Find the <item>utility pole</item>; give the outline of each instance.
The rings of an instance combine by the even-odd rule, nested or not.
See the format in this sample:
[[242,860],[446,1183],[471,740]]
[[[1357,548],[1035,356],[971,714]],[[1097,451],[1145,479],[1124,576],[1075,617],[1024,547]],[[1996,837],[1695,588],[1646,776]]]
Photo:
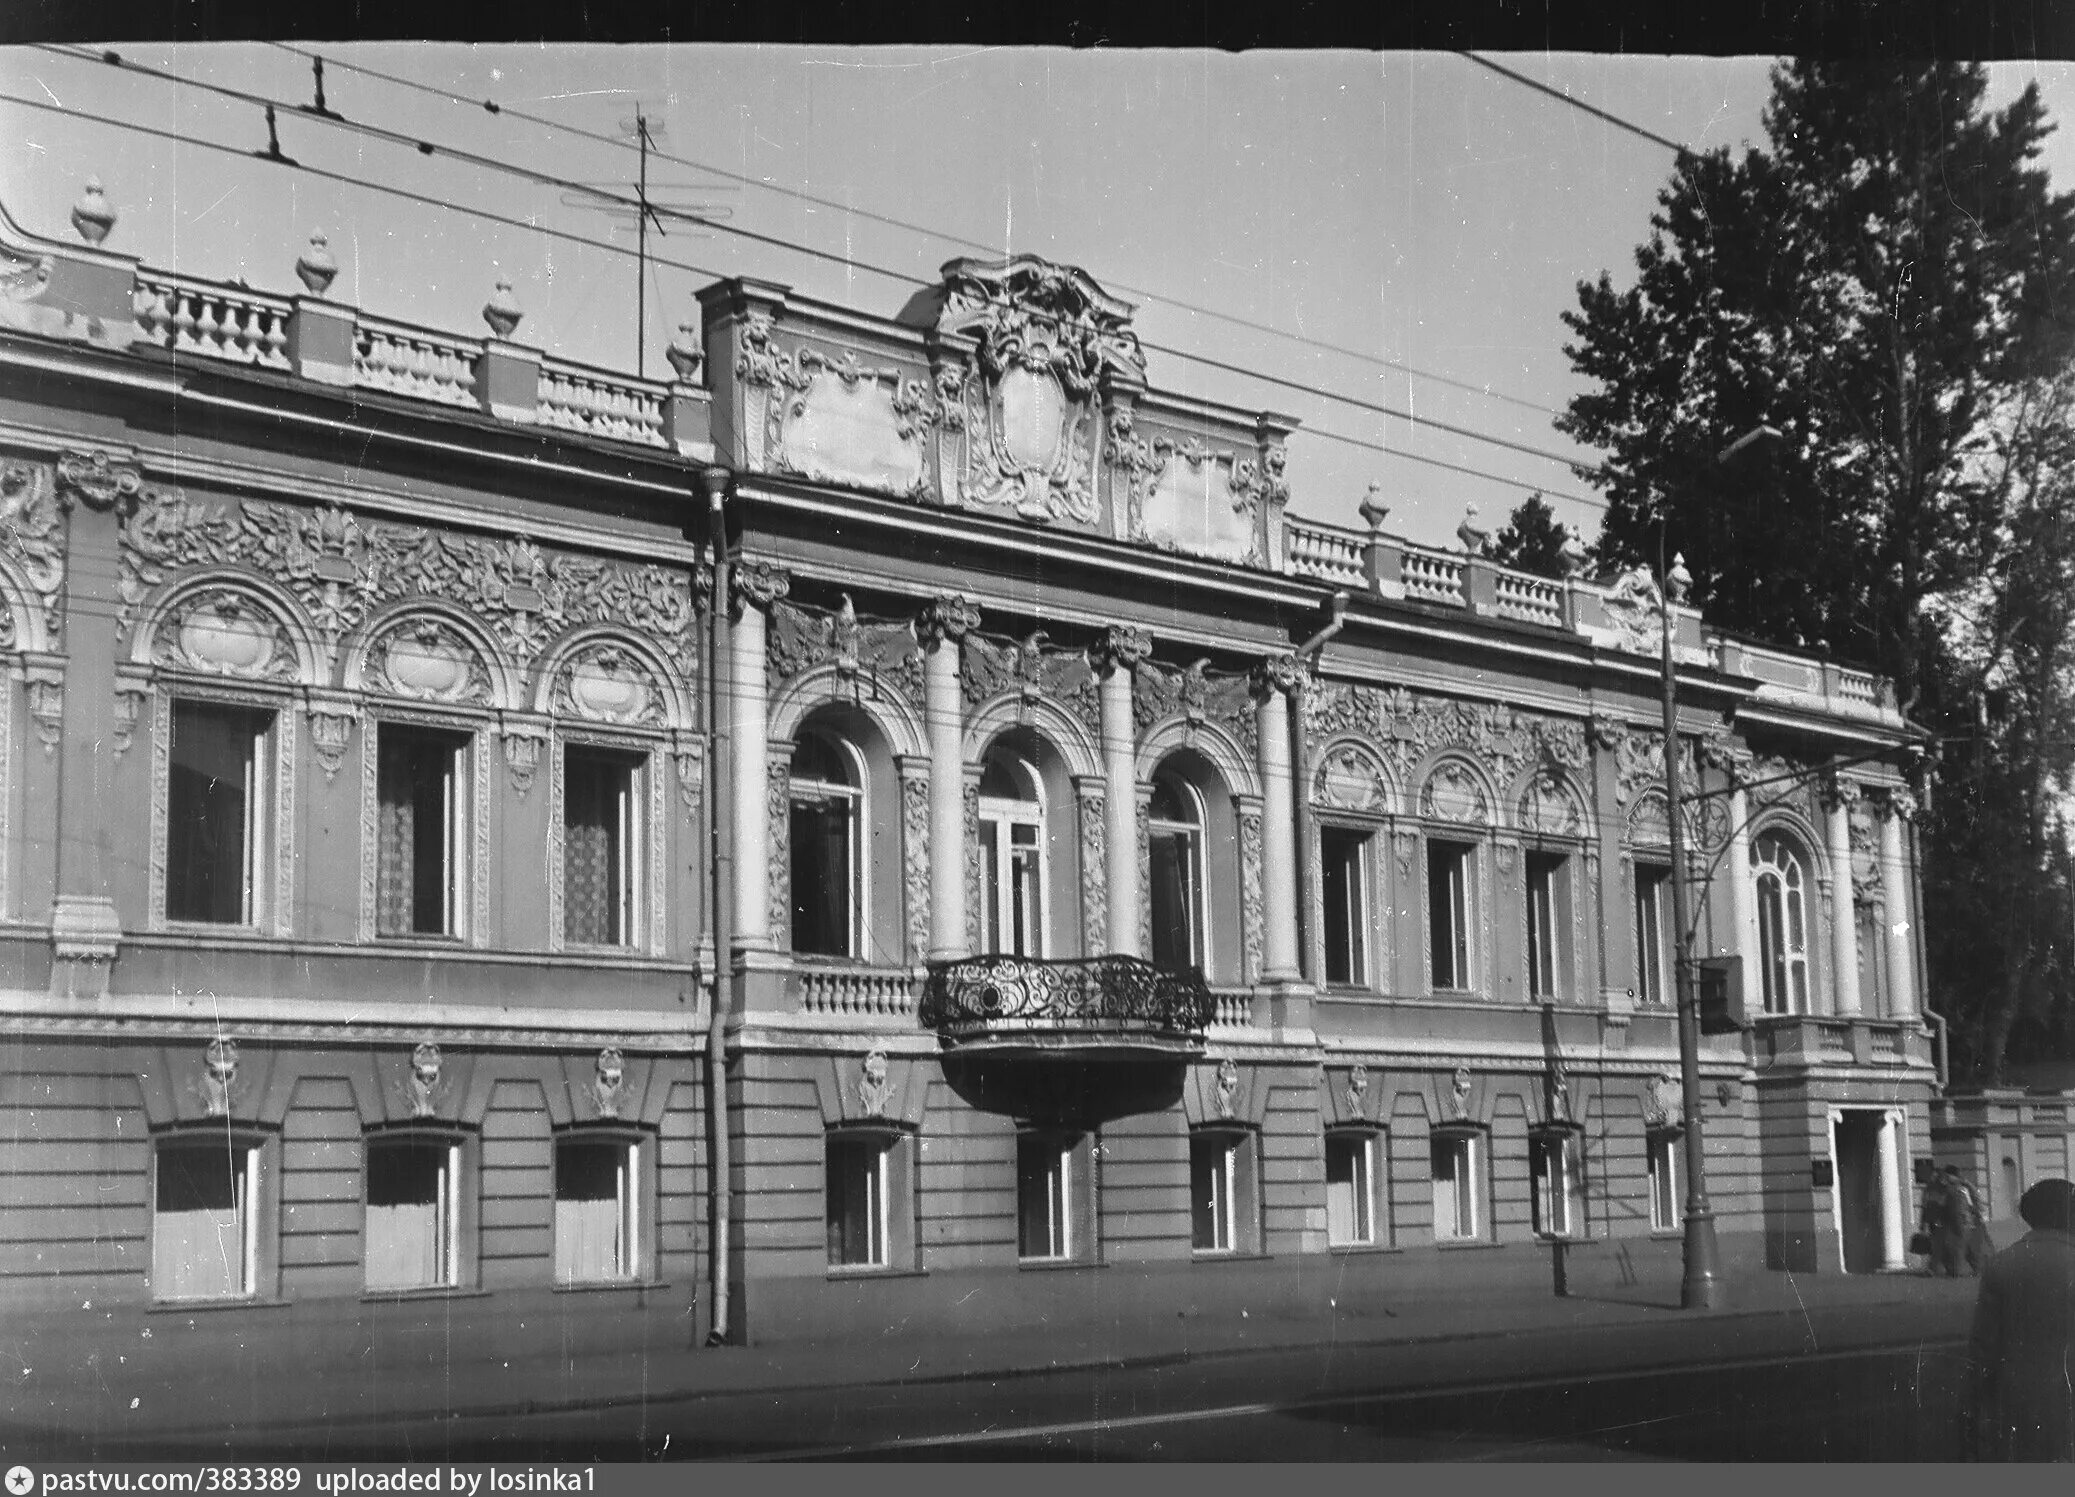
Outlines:
[[1711,1207],[1706,1190],[1698,1056],[1700,1038],[1698,1004],[1688,916],[1689,894],[1683,827],[1677,725],[1674,615],[1692,582],[1679,555],[1668,569],[1663,566],[1661,534],[1659,589],[1665,786],[1668,816],[1675,947],[1675,974],[1687,1191],[1683,1215],[1682,1308],[1711,1309],[1718,1303],[1720,1286],[1717,1244]]

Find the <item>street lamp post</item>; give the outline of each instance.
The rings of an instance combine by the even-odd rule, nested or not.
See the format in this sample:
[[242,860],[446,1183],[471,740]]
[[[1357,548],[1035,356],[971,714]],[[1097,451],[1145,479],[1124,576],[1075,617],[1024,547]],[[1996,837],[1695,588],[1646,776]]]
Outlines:
[[1710,1309],[1718,1303],[1720,1284],[1714,1223],[1705,1185],[1699,1073],[1699,1016],[1688,920],[1689,895],[1682,822],[1676,707],[1676,666],[1674,650],[1674,607],[1685,598],[1691,579],[1680,555],[1661,573],[1659,605],[1662,624],[1662,692],[1666,799],[1668,813],[1675,952],[1675,977],[1683,1114],[1683,1144],[1687,1182],[1684,1214],[1682,1308]]

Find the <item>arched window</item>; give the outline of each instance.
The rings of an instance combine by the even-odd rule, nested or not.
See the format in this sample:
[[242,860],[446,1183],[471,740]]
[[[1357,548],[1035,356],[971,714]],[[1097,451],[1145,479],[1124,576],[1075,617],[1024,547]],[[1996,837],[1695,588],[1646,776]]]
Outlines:
[[864,855],[865,775],[854,747],[823,731],[811,730],[801,735],[792,757],[790,783],[792,949],[799,953],[858,958],[865,952],[866,882],[869,859]]
[[1045,816],[1043,781],[1034,764],[999,746],[988,753],[979,787],[979,826],[982,866],[982,944],[988,952],[1039,957],[1046,955],[1044,892],[1046,887]]
[[1809,1012],[1806,897],[1807,878],[1804,865],[1789,840],[1776,831],[1758,837],[1752,855],[1757,901],[1764,1011],[1770,1015]]
[[1200,792],[1174,774],[1164,770],[1155,776],[1148,821],[1152,962],[1165,968],[1206,967],[1207,918],[1204,843],[1205,808]]

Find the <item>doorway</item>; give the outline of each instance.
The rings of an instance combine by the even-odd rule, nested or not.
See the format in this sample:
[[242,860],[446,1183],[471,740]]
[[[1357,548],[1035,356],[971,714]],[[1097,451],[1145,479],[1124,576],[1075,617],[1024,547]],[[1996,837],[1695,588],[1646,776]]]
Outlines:
[[1834,1205],[1843,1267],[1846,1273],[1875,1273],[1905,1267],[1901,1228],[1903,1216],[1897,1151],[1900,1129],[1900,1116],[1886,1110],[1842,1109],[1833,1112]]

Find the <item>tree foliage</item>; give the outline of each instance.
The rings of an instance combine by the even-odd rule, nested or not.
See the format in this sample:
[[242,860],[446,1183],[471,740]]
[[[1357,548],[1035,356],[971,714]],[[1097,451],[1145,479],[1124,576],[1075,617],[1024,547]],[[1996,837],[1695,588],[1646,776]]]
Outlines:
[[[2066,959],[2024,937],[2048,921],[2056,878],[2037,828],[2053,774],[2035,754],[2046,741],[2042,671],[2052,619],[2035,530],[2055,466],[2075,461],[2042,434],[2068,351],[2075,265],[2075,196],[2054,193],[2035,157],[2051,128],[2034,88],[1997,113],[1984,110],[1985,74],[1972,64],[1797,60],[1774,71],[1765,148],[1680,155],[1626,290],[1606,276],[1580,286],[1567,354],[1593,385],[1557,420],[1560,429],[1606,454],[1594,478],[1610,500],[1597,550],[1611,564],[1657,563],[1661,544],[1686,556],[1699,602],[1715,624],[1784,643],[1825,647],[1894,677],[1905,712],[1968,748],[1925,826],[1931,976],[1939,1005],[1956,1016],[1963,1075],[1998,1076],[2010,1027],[2068,997]],[[1736,437],[1764,423],[1782,438],[1723,459]],[[1967,656],[1969,629],[1979,626],[1978,655],[2002,660],[1995,672]]]
[[1561,579],[1568,573],[1563,549],[1570,537],[1569,527],[1556,520],[1554,511],[1540,493],[1533,493],[1514,509],[1506,526],[1499,531],[1493,542],[1491,557],[1501,565],[1552,579]]

